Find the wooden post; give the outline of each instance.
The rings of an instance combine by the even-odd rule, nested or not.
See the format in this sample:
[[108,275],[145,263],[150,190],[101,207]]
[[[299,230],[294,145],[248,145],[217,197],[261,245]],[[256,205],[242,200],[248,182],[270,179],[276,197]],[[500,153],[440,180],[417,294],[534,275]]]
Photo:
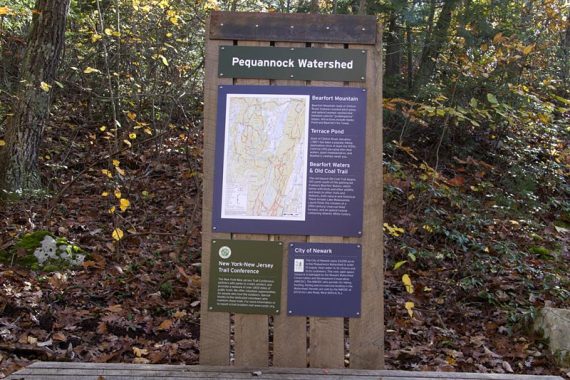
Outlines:
[[[271,326],[267,315],[233,315],[235,366],[260,367],[265,366],[335,368],[346,366],[345,355],[348,346],[350,368],[381,369],[384,365],[383,270],[382,195],[382,107],[381,78],[382,72],[380,27],[372,16],[365,16],[212,12],[206,31],[206,62],[204,126],[204,190],[203,209],[201,339],[200,363],[208,365],[229,365],[231,356],[230,343],[231,318],[229,313],[208,311],[208,298],[210,243],[212,239],[277,240],[277,235],[222,233],[212,231],[214,167],[216,133],[217,93],[219,86],[235,84],[289,86],[328,86],[361,88],[367,92],[365,148],[363,227],[361,237],[336,236],[286,235],[276,232],[286,248],[289,242],[353,243],[362,245],[362,277],[361,314],[359,318],[348,318],[349,334],[345,336],[345,318],[287,316],[287,249],[284,249],[281,301],[282,311],[273,318]],[[367,53],[366,80],[350,82],[329,80],[325,82],[306,79],[232,79],[218,76],[219,46],[267,46],[301,48],[359,49]],[[269,344],[273,337],[273,361],[269,363]]]

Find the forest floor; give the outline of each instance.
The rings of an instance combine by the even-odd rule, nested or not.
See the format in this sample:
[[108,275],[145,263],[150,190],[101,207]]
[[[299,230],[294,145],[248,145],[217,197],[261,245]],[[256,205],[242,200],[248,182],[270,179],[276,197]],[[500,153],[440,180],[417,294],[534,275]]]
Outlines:
[[[90,255],[82,267],[47,273],[0,262],[0,379],[35,360],[56,361],[197,364],[199,354],[201,218],[201,135],[198,128],[183,131],[172,129],[143,141],[132,141],[132,146],[109,158],[109,142],[101,130],[76,127],[66,120],[51,121],[40,158],[49,192],[30,200],[4,203],[0,209],[0,250],[9,251],[20,236],[41,229],[70,239]],[[387,141],[385,160],[385,283],[386,365],[388,369],[551,374],[568,376],[570,369],[558,367],[547,350],[545,342],[532,333],[531,323],[541,306],[570,307],[568,232],[553,223],[561,216],[551,211],[535,212],[525,202],[502,207],[487,196],[497,193],[504,174],[501,167],[470,156],[441,157],[439,175],[419,158],[423,152]],[[125,212],[110,209],[117,204],[116,189],[131,203]],[[401,279],[406,273],[416,290],[408,292]],[[111,236],[115,227],[124,230],[124,237],[118,241]],[[112,170],[119,166],[124,173],[108,176],[101,170]],[[405,307],[406,301],[415,303],[410,313]]]

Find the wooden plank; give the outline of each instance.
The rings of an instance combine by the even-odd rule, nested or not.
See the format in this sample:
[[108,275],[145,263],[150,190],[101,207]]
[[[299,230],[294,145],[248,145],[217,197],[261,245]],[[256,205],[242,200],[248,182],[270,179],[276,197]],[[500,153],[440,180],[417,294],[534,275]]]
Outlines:
[[[143,365],[116,363],[101,363],[37,362],[7,377],[12,380],[19,379],[100,379],[99,376],[103,376],[107,380],[130,379],[213,379],[217,378],[232,379],[251,379],[253,373],[259,370],[250,368],[170,365]],[[295,368],[266,368],[259,371],[258,376],[265,379],[289,379],[306,380],[327,379],[364,380],[368,379],[399,380],[439,380],[444,379],[467,380],[561,380],[561,377],[548,375],[544,376],[530,375],[496,374],[434,372],[420,372],[377,370],[321,369],[307,368],[303,369]]]
[[303,368],[307,366],[307,321],[306,317],[298,316],[287,316],[287,283],[288,261],[288,245],[292,242],[302,242],[306,241],[306,236],[283,236],[279,239],[284,243],[284,249],[281,300],[281,314],[274,316],[273,366],[278,367],[296,367]]
[[[310,367],[317,368],[344,368],[344,319],[340,318],[310,317],[309,322],[310,329],[309,336],[309,357]],[[335,236],[329,237],[318,237],[310,236],[308,242],[331,243],[342,243],[344,238]],[[311,81],[311,86],[315,86],[332,87],[339,86],[339,82],[319,81]],[[312,44],[311,47],[322,48],[344,48],[344,45],[332,44]]]
[[[350,368],[377,369],[384,368],[384,342],[383,257],[383,235],[382,231],[383,215],[382,153],[382,48],[380,44],[372,47],[363,45],[349,46],[353,48],[360,48],[368,50],[367,57],[367,75],[366,84],[367,92],[366,141],[364,185],[364,206],[362,248],[363,261],[362,284],[362,304],[361,317],[350,319],[349,331],[350,335]],[[377,41],[382,41],[381,28],[379,25]]]
[[[217,104],[218,85],[231,83],[231,79],[217,79],[217,67],[220,41],[207,41],[204,92],[205,102],[204,117],[204,156],[203,179],[202,242],[202,270],[201,275],[202,288],[201,292],[200,355],[200,363],[207,365],[229,365],[230,349],[230,319],[228,313],[208,312],[208,290],[210,263],[210,243],[213,236],[212,227],[213,184],[214,172]],[[230,234],[215,234],[215,238],[229,238]]]
[[268,41],[303,42],[342,43],[367,44],[374,45],[376,41],[376,18],[372,16],[340,15],[329,15],[282,13],[249,13],[211,12],[210,39],[241,40]]
[[[294,367],[305,368],[307,365],[307,321],[306,317],[298,316],[291,317],[287,315],[287,295],[288,273],[288,244],[292,242],[306,242],[306,236],[302,236],[284,235],[279,238],[284,244],[284,248],[282,282],[281,299],[281,313],[274,317],[273,366],[278,367]],[[283,86],[304,86],[307,82],[298,80],[290,80],[284,81],[278,80],[273,84]],[[305,43],[276,42],[275,47],[304,47]]]
[[[267,367],[269,364],[269,330],[268,315],[235,314],[234,318],[235,360],[235,365],[242,367]],[[235,79],[233,84],[240,85],[269,85],[269,80],[245,79]],[[250,240],[269,240],[269,235],[247,234],[234,234],[233,239]],[[269,46],[269,44],[255,41],[238,41],[238,46]]]

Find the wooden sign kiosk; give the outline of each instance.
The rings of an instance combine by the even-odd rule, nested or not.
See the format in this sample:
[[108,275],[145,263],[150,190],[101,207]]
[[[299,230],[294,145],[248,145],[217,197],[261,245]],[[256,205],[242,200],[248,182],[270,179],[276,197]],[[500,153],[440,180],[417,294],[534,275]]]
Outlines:
[[[251,367],[344,368],[347,362],[352,369],[382,369],[384,365],[382,186],[382,150],[381,39],[379,25],[374,17],[338,15],[239,13],[212,12],[206,31],[206,74],[205,81],[203,223],[201,330],[200,345],[200,363],[204,365]],[[281,86],[355,88],[366,92],[363,120],[365,124],[364,141],[362,226],[357,235],[341,236],[334,234],[309,235],[303,231],[295,232],[248,233],[216,229],[212,222],[215,209],[215,182],[220,173],[215,173],[217,124],[220,119],[218,107],[220,87],[229,85],[260,86]],[[286,246],[292,242],[317,243],[352,243],[361,247],[361,309],[356,318],[309,316],[290,316],[287,312],[288,253],[284,248],[283,259],[281,297],[281,311],[274,315],[242,314],[214,311],[208,305],[208,289],[210,278],[211,242],[216,239],[280,241]],[[230,77],[220,70],[220,53],[225,46],[237,46],[298,49],[310,55],[310,49],[317,49],[327,55],[325,49],[344,49],[348,52],[360,51],[364,56],[365,75],[355,79],[321,77],[311,78],[309,74],[292,74],[285,78],[266,76],[260,77],[236,74]],[[353,63],[340,64],[328,67],[342,69]],[[326,68],[328,64],[314,64]]]

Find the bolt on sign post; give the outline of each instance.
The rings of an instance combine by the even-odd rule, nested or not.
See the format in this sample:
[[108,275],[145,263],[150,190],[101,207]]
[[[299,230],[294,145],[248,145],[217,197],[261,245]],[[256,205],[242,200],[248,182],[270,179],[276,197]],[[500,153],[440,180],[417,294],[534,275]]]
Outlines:
[[212,12],[206,31],[206,64],[204,130],[204,170],[201,332],[200,363],[206,365],[234,365],[244,367],[292,367],[341,368],[348,364],[351,368],[378,369],[384,366],[382,199],[382,148],[381,43],[380,28],[373,16]]

